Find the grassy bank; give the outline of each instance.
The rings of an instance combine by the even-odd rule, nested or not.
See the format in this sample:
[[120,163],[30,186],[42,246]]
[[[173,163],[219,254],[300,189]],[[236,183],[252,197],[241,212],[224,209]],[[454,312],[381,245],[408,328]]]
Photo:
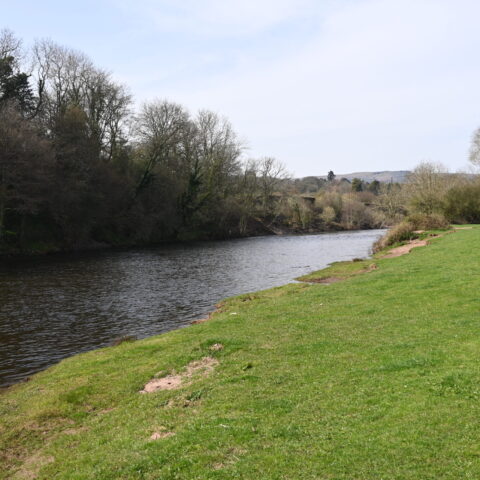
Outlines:
[[[82,479],[383,479],[441,479],[480,478],[480,330],[478,293],[480,289],[480,227],[444,235],[404,256],[333,266],[331,270],[310,276],[308,280],[336,278],[336,282],[295,284],[228,300],[210,321],[149,339],[75,356],[0,395],[1,478]],[[177,389],[142,394],[138,393],[152,377],[161,378],[176,373],[184,380]]]

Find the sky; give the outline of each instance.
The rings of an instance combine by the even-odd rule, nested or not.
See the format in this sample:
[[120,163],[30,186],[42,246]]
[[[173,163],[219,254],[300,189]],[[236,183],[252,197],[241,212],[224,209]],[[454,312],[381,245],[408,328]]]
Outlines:
[[283,163],[294,176],[325,175],[330,169],[339,174],[360,171],[409,170],[422,161],[440,162],[453,171],[467,167],[469,146],[473,132],[480,124],[480,2],[476,0],[87,0],[72,2],[61,0],[26,0],[19,2],[0,0],[0,28],[9,28],[30,45],[37,39],[45,38],[86,53],[97,65],[111,72],[116,80],[127,85],[137,104],[154,99],[165,99],[185,105],[193,113],[205,107],[227,117],[248,148],[245,154],[251,157],[273,156]]

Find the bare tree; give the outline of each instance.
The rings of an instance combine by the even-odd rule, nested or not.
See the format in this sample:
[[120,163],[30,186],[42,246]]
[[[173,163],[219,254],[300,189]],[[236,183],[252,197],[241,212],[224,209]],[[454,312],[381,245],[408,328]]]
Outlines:
[[289,178],[289,175],[284,165],[273,157],[264,157],[258,160],[257,166],[259,179],[259,185],[262,205],[263,207],[263,214],[266,215],[273,214],[273,209],[275,202],[273,198],[273,195],[285,179]]
[[480,128],[476,129],[472,137],[472,138],[469,155],[469,160],[474,166],[479,167],[480,167]]
[[229,121],[224,118],[219,117],[216,113],[202,109],[197,116],[196,121],[198,140],[198,152],[201,163],[205,170],[205,174],[207,185],[211,195],[215,189],[218,193],[226,187],[230,178],[240,173],[240,157],[243,150],[243,146],[233,129]]
[[379,189],[379,193],[375,197],[373,202],[375,210],[378,214],[380,222],[386,225],[392,225],[398,222],[406,214],[406,204],[407,202],[405,189],[399,184],[381,183]]
[[408,195],[411,208],[415,211],[429,215],[441,209],[445,193],[452,184],[453,177],[449,177],[446,168],[440,164],[436,164],[428,162],[424,162],[419,165],[409,174],[405,188]]
[[95,69],[84,71],[85,77],[83,84],[84,88],[82,93],[84,110],[86,111],[91,134],[99,144],[100,151],[103,159],[107,161],[111,160],[120,141],[124,138],[126,121],[130,111],[131,97],[124,86],[114,83],[109,74],[101,70]]
[[16,69],[20,67],[20,62],[25,58],[25,53],[23,48],[22,41],[16,37],[12,31],[8,29],[2,29],[0,32],[0,58],[12,57],[14,60]]
[[158,100],[143,105],[141,111],[136,120],[135,132],[137,140],[139,157],[141,159],[143,172],[136,189],[136,196],[152,181],[155,169],[161,167],[172,173],[179,172],[179,162],[188,147],[185,143],[186,137],[193,132],[189,114],[181,105],[171,102]]
[[40,111],[48,129],[54,131],[55,124],[62,115],[73,105],[80,108],[85,112],[90,135],[93,141],[97,143],[99,154],[106,161],[111,160],[119,141],[125,134],[126,121],[130,112],[131,98],[125,87],[113,81],[110,74],[100,69],[96,68],[88,57],[81,53],[56,44],[48,40],[43,40],[36,43],[33,49],[34,64],[35,66],[33,75],[36,81],[38,104],[37,110]]

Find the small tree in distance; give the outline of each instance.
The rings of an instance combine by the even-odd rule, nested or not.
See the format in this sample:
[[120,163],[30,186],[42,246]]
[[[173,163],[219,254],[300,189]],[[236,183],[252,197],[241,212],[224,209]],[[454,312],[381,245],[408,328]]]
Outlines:
[[363,190],[363,183],[361,179],[357,178],[353,178],[351,185],[352,191],[357,192],[362,192]]
[[373,193],[376,195],[378,195],[380,191],[380,183],[378,180],[374,180],[368,185],[367,189],[368,191]]
[[480,128],[479,128],[477,129],[476,129],[472,137],[472,138],[469,155],[469,160],[472,164],[473,165],[477,167],[480,166]]
[[331,182],[335,179],[335,175],[333,171],[331,170],[330,170],[327,175],[327,179],[330,183]]

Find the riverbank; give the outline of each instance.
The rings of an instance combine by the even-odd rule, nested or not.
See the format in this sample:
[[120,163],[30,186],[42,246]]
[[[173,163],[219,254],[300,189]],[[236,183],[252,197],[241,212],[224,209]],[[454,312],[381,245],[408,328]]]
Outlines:
[[333,262],[367,256],[373,244],[384,231],[371,230],[366,231],[300,236],[271,236],[223,241],[201,242],[160,247],[46,256],[11,260],[0,265],[0,332],[6,332],[0,350],[0,387],[17,381],[72,355],[111,345],[117,339],[124,336],[143,338],[186,326],[193,320],[212,311],[216,303],[224,299],[245,293],[281,286],[299,276],[324,267]]
[[[478,419],[480,415],[478,400],[480,329],[477,319],[480,261],[475,249],[480,237],[480,228],[447,234],[404,256],[338,265],[307,280],[336,277],[344,281],[292,284],[227,300],[209,321],[142,341],[123,344],[70,358],[0,395],[1,478],[118,479],[260,478],[317,479],[443,479],[476,478],[480,476]],[[163,382],[174,386],[148,393],[139,393]]]
[[47,241],[35,241],[25,242],[22,248],[15,244],[9,245],[0,243],[0,259],[42,256],[59,254],[80,253],[99,251],[136,249],[141,248],[152,248],[164,246],[179,245],[197,242],[233,240],[269,236],[310,235],[381,229],[389,227],[376,225],[366,226],[362,229],[354,228],[347,228],[340,223],[324,224],[303,228],[299,226],[290,226],[283,223],[264,222],[259,219],[251,219],[245,231],[241,231],[237,228],[220,234],[198,231],[184,231],[155,242],[141,241],[133,241],[112,236],[109,240],[91,240],[71,245],[67,245],[58,239],[51,238]]

